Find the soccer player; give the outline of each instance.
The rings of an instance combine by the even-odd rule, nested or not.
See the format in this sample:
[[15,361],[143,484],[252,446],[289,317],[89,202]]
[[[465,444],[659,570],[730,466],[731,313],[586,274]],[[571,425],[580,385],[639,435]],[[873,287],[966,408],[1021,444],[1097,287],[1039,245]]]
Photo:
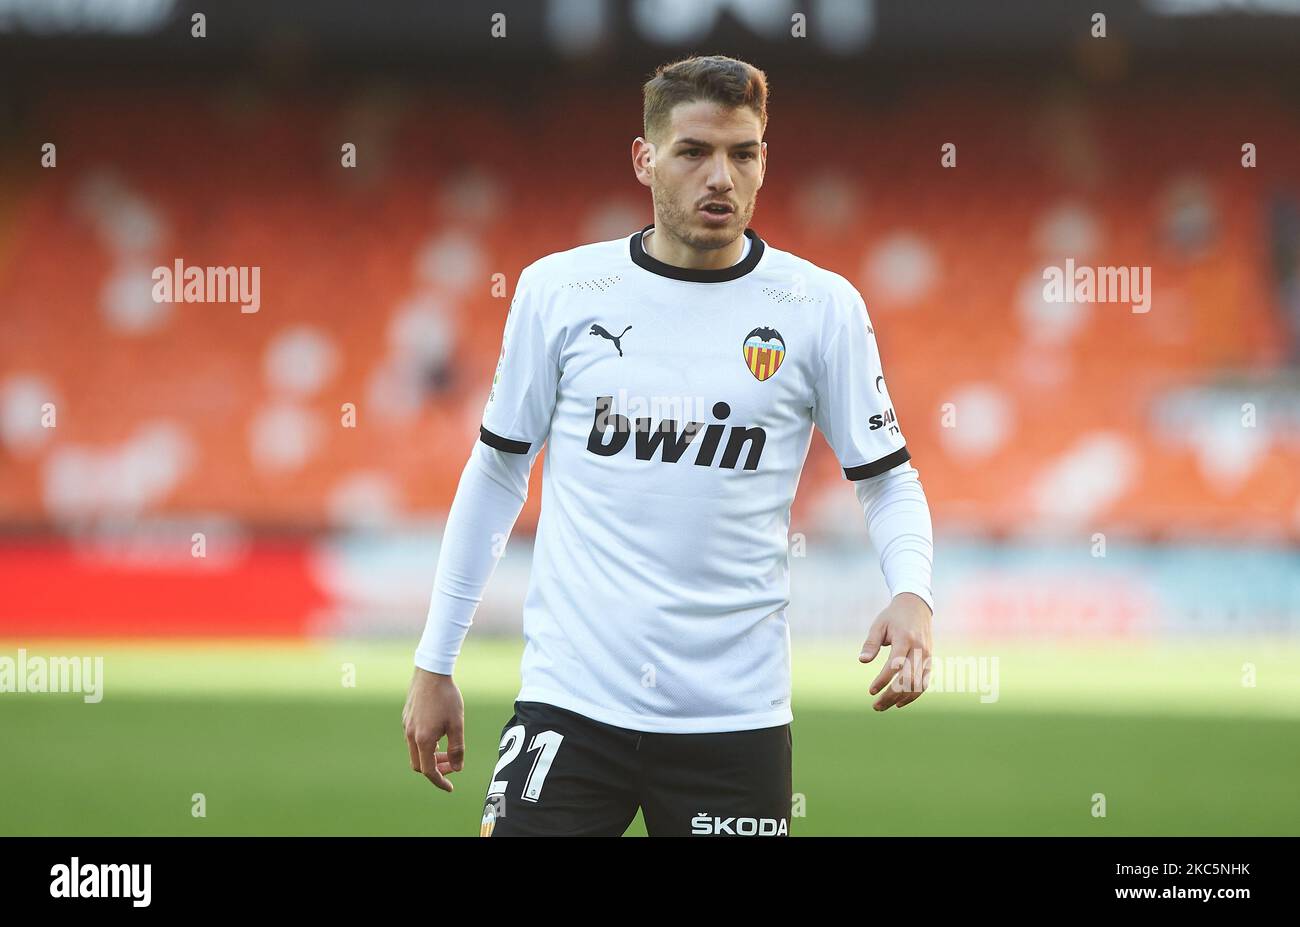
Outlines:
[[465,752],[462,697],[452,677],[455,660],[502,547],[525,501],[532,462],[544,444],[543,497],[523,618],[522,682],[487,792],[481,833],[499,835],[621,835],[641,808],[649,835],[788,835],[792,800],[788,548],[790,509],[814,425],[824,434],[856,491],[893,600],[873,622],[858,660],[869,664],[888,643],[891,658],[870,686],[877,711],[911,703],[928,684],[931,637],[931,523],[927,502],[895,415],[865,303],[847,279],[766,243],[749,224],[766,170],[766,76],[747,62],[711,55],[662,66],[644,86],[644,134],[631,145],[634,174],[653,194],[654,223],[631,235],[548,255],[523,270],[506,320],[502,348],[477,441],[451,506],[403,720],[412,768],[449,793]]

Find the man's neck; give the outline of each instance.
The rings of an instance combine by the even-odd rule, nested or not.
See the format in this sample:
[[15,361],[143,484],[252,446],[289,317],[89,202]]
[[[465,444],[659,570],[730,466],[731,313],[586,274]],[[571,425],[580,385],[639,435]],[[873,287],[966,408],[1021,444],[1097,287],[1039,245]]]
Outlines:
[[750,245],[749,237],[743,234],[723,248],[710,250],[696,249],[677,241],[668,235],[658,235],[656,226],[641,237],[642,248],[650,257],[669,265],[688,269],[711,270],[725,269],[740,263],[748,253]]

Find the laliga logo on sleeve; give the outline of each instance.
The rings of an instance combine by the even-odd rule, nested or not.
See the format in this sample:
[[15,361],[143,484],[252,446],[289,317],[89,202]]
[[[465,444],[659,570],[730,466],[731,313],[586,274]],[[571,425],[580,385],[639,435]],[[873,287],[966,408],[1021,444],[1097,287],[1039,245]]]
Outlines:
[[775,374],[783,362],[786,350],[784,340],[778,331],[769,327],[759,327],[752,330],[746,337],[743,343],[743,356],[749,370],[754,377],[760,381],[764,381]]

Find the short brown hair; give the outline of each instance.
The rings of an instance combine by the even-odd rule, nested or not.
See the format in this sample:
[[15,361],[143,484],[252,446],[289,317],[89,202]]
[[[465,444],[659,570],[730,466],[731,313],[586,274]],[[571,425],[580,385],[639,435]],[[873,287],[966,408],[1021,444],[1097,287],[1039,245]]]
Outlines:
[[765,132],[767,121],[767,78],[763,71],[743,61],[725,56],[715,55],[691,57],[658,67],[653,77],[644,84],[643,130],[647,139],[666,128],[672,109],[678,104],[706,100],[728,107],[746,107],[755,113],[760,121],[760,132]]

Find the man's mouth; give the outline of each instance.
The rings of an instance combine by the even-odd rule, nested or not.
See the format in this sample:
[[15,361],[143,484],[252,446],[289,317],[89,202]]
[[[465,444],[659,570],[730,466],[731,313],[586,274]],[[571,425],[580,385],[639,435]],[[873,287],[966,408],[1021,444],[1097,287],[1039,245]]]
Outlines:
[[722,203],[708,203],[701,207],[701,211],[714,216],[726,216],[733,213],[734,209],[730,204]]

